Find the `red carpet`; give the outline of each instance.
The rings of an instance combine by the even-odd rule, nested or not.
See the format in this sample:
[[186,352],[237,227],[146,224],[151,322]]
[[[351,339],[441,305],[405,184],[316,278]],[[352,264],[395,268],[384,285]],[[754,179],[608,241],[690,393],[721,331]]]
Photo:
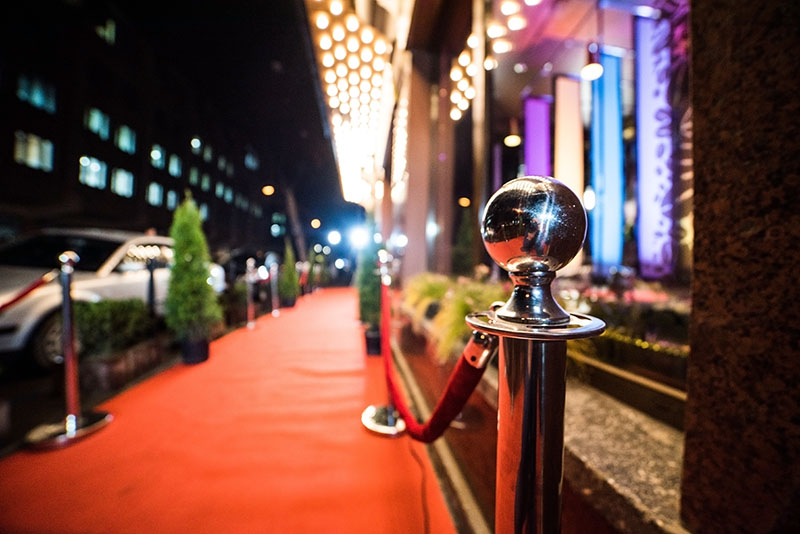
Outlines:
[[360,424],[360,413],[367,404],[385,403],[386,391],[380,358],[365,356],[363,334],[357,321],[355,292],[350,289],[328,289],[302,298],[294,309],[282,310],[280,317],[262,316],[253,330],[240,329],[212,343],[210,361],[194,366],[177,366],[121,394],[102,406],[116,418],[109,426],[82,441],[58,451],[18,453],[0,461],[0,532],[7,533],[306,533],[423,533],[427,517],[430,533],[452,533],[454,529],[423,446],[406,438],[386,439],[369,434]]

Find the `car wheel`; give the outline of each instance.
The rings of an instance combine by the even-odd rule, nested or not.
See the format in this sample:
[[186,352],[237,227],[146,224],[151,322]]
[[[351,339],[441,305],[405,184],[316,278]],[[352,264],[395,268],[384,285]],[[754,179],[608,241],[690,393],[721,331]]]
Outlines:
[[[64,359],[62,347],[62,316],[58,313],[52,313],[42,321],[35,331],[31,343],[31,350],[34,362],[41,368],[47,369],[63,363]],[[75,346],[76,354],[80,352],[81,345],[76,331],[75,336]]]

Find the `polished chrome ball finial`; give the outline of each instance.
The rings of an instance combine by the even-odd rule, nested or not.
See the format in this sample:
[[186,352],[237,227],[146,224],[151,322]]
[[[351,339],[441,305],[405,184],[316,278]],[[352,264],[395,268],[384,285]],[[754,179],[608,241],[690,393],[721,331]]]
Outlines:
[[586,214],[578,198],[567,186],[552,178],[539,176],[529,176],[512,180],[499,189],[487,203],[483,220],[482,235],[485,246],[491,258],[510,273],[520,273],[530,271],[555,271],[565,266],[580,251],[586,232]]
[[487,251],[494,261],[508,271],[515,285],[514,291],[508,302],[497,311],[497,316],[505,320],[534,324],[542,326],[561,325],[569,322],[569,316],[553,299],[549,286],[555,275],[555,271],[565,266],[580,251],[586,232],[586,214],[577,196],[564,184],[552,178],[540,176],[529,176],[512,180],[501,187],[487,202],[482,225],[482,238]]

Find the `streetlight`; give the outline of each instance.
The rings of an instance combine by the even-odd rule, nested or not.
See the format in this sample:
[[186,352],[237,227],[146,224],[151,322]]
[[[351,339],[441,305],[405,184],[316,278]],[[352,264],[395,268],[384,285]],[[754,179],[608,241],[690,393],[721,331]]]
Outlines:
[[338,245],[341,241],[341,236],[340,232],[339,232],[335,230],[329,232],[327,238],[328,238],[328,242],[332,245]]
[[368,243],[370,238],[369,233],[363,226],[359,226],[350,230],[349,234],[349,238],[351,246],[359,250],[364,248]]

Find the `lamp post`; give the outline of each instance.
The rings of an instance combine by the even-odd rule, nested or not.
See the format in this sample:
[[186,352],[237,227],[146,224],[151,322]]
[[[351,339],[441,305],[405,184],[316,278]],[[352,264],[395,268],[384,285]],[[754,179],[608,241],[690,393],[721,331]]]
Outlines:
[[495,533],[556,534],[560,532],[561,488],[563,473],[563,432],[566,356],[566,340],[600,335],[605,326],[604,322],[590,316],[566,313],[555,300],[549,288],[556,271],[566,265],[580,250],[586,231],[586,215],[576,195],[562,183],[547,177],[533,176],[512,180],[495,193],[487,203],[482,224],[483,243],[492,259],[509,272],[514,287],[511,297],[501,308],[467,315],[467,323],[475,329],[500,338],[499,361],[497,470]]

